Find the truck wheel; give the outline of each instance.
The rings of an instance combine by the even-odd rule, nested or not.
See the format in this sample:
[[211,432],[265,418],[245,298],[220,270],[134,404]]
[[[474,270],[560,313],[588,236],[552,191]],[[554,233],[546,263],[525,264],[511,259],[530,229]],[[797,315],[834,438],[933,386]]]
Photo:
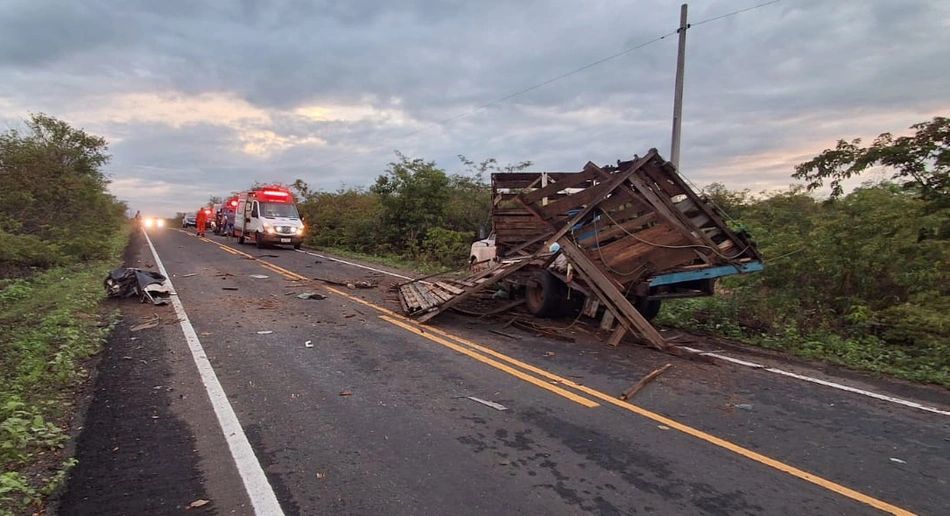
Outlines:
[[264,247],[262,240],[261,235],[259,232],[255,232],[255,244],[258,249],[263,249]]
[[529,310],[534,316],[544,318],[553,318],[565,316],[570,312],[572,305],[567,297],[568,287],[548,270],[541,270],[534,273],[526,288],[526,303]]
[[238,239],[238,243],[242,245],[245,243],[245,237],[243,231]]
[[293,247],[296,251],[297,250],[301,249],[302,245],[301,243],[297,243],[293,245]]
[[652,300],[644,299],[640,299],[636,302],[635,306],[642,316],[649,321],[652,321],[659,313],[661,306],[661,300],[657,299]]

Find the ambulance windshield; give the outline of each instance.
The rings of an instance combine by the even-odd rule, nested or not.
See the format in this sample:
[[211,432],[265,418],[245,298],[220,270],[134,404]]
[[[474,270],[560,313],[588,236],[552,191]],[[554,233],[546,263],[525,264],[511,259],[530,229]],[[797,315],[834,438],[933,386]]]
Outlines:
[[261,216],[265,218],[299,218],[299,215],[294,204],[284,203],[276,203],[265,202],[260,203],[261,211]]

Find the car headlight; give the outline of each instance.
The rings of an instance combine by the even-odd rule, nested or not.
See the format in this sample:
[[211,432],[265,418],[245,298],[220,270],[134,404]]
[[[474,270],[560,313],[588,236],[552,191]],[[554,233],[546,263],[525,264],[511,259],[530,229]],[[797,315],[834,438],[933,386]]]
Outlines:
[[145,228],[146,227],[151,227],[153,224],[153,220],[150,218],[146,218],[144,221]]
[[159,227],[163,227],[165,222],[164,219],[156,219],[156,226]]
[[303,234],[305,230],[304,226],[299,226],[301,227],[296,228],[296,233],[297,235],[301,235]]
[[273,226],[272,226],[268,224],[263,224],[263,228],[266,233],[270,234],[274,234],[275,231],[274,230]]

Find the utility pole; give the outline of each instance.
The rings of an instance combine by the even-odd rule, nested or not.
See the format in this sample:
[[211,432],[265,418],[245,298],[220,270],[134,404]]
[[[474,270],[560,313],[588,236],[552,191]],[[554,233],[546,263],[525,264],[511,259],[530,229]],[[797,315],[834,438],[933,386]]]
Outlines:
[[679,37],[676,74],[675,79],[675,84],[671,152],[671,161],[675,168],[679,170],[680,143],[681,137],[682,105],[684,77],[686,32],[689,27],[687,20],[687,4],[682,4],[681,8],[680,25],[677,31],[679,35]]

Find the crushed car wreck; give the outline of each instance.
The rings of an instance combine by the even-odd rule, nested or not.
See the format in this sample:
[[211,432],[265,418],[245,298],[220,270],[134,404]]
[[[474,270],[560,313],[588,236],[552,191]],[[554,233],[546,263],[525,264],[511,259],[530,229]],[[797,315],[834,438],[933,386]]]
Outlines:
[[118,297],[122,298],[139,297],[141,303],[150,302],[156,305],[163,305],[168,303],[171,292],[165,284],[167,278],[160,273],[136,268],[118,268],[111,271],[103,282],[108,297]]

